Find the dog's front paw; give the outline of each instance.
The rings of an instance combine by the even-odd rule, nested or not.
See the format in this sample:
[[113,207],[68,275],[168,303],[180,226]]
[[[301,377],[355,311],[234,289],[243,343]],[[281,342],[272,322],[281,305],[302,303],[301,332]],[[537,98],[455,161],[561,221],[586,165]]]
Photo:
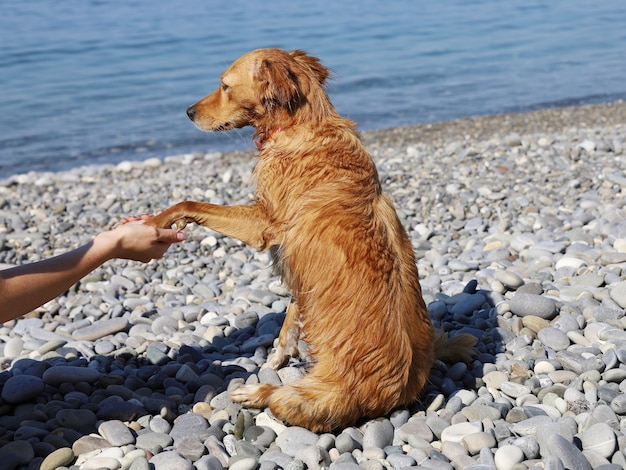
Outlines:
[[280,346],[274,349],[268,358],[266,362],[262,366],[262,368],[270,368],[276,370],[282,367],[287,364],[289,360],[293,355],[287,353],[285,348]]
[[173,215],[166,211],[148,219],[143,220],[143,223],[149,225],[156,227],[170,229],[175,225],[177,230],[181,230],[185,228],[187,224],[193,222],[193,220],[185,216],[181,217]]
[[266,407],[266,398],[271,392],[273,386],[266,384],[249,384],[247,385],[243,385],[231,392],[230,397],[233,402],[239,403],[245,406],[260,409]]

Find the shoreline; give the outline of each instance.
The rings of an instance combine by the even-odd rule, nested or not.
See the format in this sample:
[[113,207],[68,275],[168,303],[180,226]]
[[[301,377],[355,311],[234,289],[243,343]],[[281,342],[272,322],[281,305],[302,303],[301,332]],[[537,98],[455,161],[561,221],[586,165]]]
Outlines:
[[[189,226],[187,242],[170,248],[163,259],[146,264],[116,260],[105,263],[64,294],[27,316],[0,326],[0,458],[24,466],[41,464],[43,468],[133,468],[220,470],[264,470],[317,468],[382,470],[417,465],[432,469],[477,468],[626,468],[626,103],[620,102],[472,118],[362,133],[364,141],[376,162],[383,188],[393,201],[415,249],[423,295],[435,325],[451,334],[468,333],[478,337],[478,358],[469,364],[436,364],[421,402],[386,416],[321,436],[274,420],[268,411],[243,408],[229,400],[229,391],[244,383],[289,383],[304,373],[297,359],[277,372],[262,369],[291,297],[271,270],[271,257],[201,227]],[[187,198],[222,204],[248,204],[252,199],[254,150],[224,153],[175,155],[169,158],[81,167],[59,173],[38,172],[16,175],[0,181],[0,264],[24,264],[76,247],[125,216],[155,211]]]
[[[585,128],[594,128],[626,123],[626,102],[620,99],[612,102],[561,107],[557,108],[551,107],[531,111],[502,113],[490,115],[471,116],[443,121],[413,124],[382,129],[359,131],[363,142],[368,149],[382,146],[399,147],[418,144],[431,145],[445,145],[444,142],[472,139],[478,141],[511,134],[524,135],[538,133],[552,133],[572,127]],[[93,165],[87,164],[60,171],[29,171],[25,173],[16,173],[0,179],[0,185],[3,180],[30,173],[41,174],[57,174],[76,170],[85,167],[109,167],[120,163],[103,163]],[[245,149],[222,151],[217,151],[207,148],[205,152],[236,156],[257,154],[251,141],[243,144],[249,147]],[[135,164],[154,158],[147,155],[144,159],[125,160],[121,163]],[[153,157],[166,161],[180,154],[173,153],[165,157]]]

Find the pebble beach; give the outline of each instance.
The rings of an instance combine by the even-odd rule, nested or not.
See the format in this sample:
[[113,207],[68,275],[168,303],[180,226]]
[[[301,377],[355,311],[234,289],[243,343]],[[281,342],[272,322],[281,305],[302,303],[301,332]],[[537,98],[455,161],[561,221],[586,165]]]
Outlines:
[[[0,460],[2,469],[263,470],[427,468],[435,470],[626,469],[626,102],[619,102],[487,116],[362,133],[363,141],[377,164],[383,187],[393,201],[415,249],[424,297],[435,325],[452,334],[469,333],[478,337],[478,357],[468,365],[436,363],[420,403],[333,433],[318,434],[274,420],[269,410],[246,409],[230,401],[228,393],[243,383],[289,383],[304,374],[306,364],[297,359],[281,370],[261,369],[276,339],[290,296],[272,270],[269,256],[201,227],[188,226],[188,241],[170,248],[163,259],[145,263],[117,260],[107,262],[61,296],[28,315],[0,326]],[[187,154],[114,165],[86,166],[59,173],[43,172],[0,176],[0,268],[27,263],[73,249],[130,214],[153,213],[185,198],[221,204],[248,204],[253,200],[255,151]]]

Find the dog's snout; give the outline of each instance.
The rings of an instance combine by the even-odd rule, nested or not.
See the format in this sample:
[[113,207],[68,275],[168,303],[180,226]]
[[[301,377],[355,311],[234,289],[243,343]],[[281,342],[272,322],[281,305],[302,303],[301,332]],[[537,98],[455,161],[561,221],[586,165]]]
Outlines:
[[190,120],[194,121],[196,113],[196,109],[195,106],[191,105],[186,111],[186,113]]

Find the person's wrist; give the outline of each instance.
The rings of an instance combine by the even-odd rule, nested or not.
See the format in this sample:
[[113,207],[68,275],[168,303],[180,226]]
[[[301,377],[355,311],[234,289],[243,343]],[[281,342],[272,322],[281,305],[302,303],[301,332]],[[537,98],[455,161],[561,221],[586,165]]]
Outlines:
[[108,260],[117,257],[117,251],[119,251],[121,238],[115,230],[109,230],[98,234],[94,239],[93,245],[97,255],[104,260]]

